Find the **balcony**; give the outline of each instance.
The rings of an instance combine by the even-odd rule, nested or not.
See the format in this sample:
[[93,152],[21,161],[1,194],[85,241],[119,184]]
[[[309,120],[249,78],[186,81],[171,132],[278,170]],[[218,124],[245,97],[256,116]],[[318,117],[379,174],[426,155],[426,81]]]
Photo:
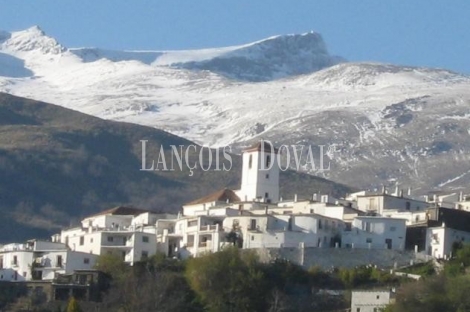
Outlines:
[[249,225],[251,226],[248,226],[247,230],[253,232],[261,232],[261,229],[259,225],[254,225],[256,226]]
[[213,225],[201,225],[199,230],[202,232],[205,231],[218,231],[219,229],[219,225],[217,224]]

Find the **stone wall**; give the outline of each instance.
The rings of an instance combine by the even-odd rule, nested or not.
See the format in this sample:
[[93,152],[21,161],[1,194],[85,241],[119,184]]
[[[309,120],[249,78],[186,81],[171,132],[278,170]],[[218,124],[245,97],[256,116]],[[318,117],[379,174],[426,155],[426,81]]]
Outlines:
[[364,265],[375,265],[379,268],[386,269],[403,267],[408,265],[427,261],[429,258],[411,251],[402,251],[383,249],[367,249],[333,248],[314,248],[308,247],[306,248],[272,248],[256,249],[261,261],[266,262],[272,261],[276,259],[285,259],[301,265],[307,269],[313,266],[318,266],[324,269],[330,269],[333,267],[339,268],[340,267],[351,268]]

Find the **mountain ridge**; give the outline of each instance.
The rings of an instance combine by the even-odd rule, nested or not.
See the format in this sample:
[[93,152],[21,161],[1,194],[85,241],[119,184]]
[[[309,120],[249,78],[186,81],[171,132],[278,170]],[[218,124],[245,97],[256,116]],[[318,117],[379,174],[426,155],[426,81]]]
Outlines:
[[[214,57],[209,61],[187,62],[178,66],[158,66],[152,61],[153,55],[146,55],[147,63],[136,61],[129,54],[126,60],[97,58],[84,61],[69,49],[58,56],[52,55],[44,58],[28,52],[14,53],[1,45],[0,54],[10,58],[5,61],[13,65],[11,58],[15,58],[18,67],[29,71],[15,77],[0,77],[0,91],[53,103],[106,119],[136,123],[159,128],[203,145],[214,146],[230,145],[239,149],[261,138],[272,140],[275,144],[335,145],[339,152],[332,161],[334,169],[329,172],[308,172],[365,188],[378,188],[383,184],[400,183],[423,189],[463,187],[470,177],[461,174],[470,169],[467,155],[470,150],[467,138],[469,131],[470,77],[447,70],[367,62],[345,62],[298,75],[297,68],[306,64],[300,56],[303,44],[287,44],[289,39],[312,42],[319,38],[315,33],[303,35],[278,37],[272,39],[282,43],[270,59],[263,49],[260,55],[265,59],[260,63],[245,58],[241,64],[237,56],[226,59]],[[207,52],[232,53],[239,51],[229,48],[199,50],[198,56],[191,51],[180,51],[186,58],[208,56]],[[307,58],[315,64],[317,54],[307,54]],[[293,59],[293,65],[286,70],[283,66]],[[258,48],[267,40],[262,40],[253,46]],[[275,75],[280,72],[284,73],[283,78]]]

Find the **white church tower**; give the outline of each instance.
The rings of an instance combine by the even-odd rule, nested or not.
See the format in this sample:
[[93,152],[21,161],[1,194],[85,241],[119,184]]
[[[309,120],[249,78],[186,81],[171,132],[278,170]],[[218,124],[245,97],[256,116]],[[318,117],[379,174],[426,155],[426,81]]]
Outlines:
[[279,150],[275,148],[267,141],[260,141],[258,144],[243,151],[242,158],[243,156],[242,176],[241,189],[236,193],[242,201],[257,201],[272,202],[274,203],[279,201],[279,174],[280,172],[278,159],[279,157]]

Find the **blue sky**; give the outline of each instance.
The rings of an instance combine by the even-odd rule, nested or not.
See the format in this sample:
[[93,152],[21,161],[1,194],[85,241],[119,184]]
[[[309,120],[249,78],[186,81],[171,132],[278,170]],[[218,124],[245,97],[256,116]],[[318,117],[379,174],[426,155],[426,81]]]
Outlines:
[[281,0],[133,0],[40,0],[0,0],[0,29],[9,31],[24,29],[37,24],[49,35],[68,47],[92,46],[113,49],[185,49],[224,46],[246,43],[279,34],[301,33],[313,30],[322,34],[331,52],[353,61],[376,61],[400,64],[446,68],[470,74],[470,0],[437,1],[433,0],[326,0],[322,1],[308,0],[285,1]]

